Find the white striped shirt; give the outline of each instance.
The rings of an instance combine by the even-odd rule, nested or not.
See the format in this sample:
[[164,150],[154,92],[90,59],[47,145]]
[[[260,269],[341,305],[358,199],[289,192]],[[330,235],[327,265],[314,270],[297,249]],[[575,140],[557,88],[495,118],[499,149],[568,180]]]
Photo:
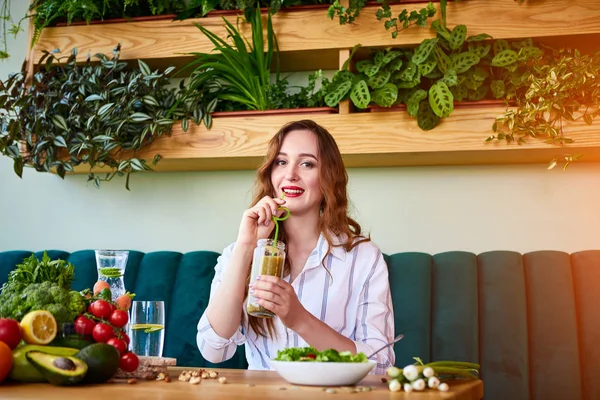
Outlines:
[[[354,341],[358,352],[362,352],[368,355],[393,339],[394,331],[394,321],[387,267],[382,254],[378,247],[370,241],[361,243],[348,252],[341,247],[333,246],[329,255],[325,257],[329,247],[325,237],[321,235],[304,268],[291,285],[304,308],[340,334]],[[197,344],[202,356],[210,362],[216,363],[226,361],[234,355],[237,346],[245,343],[245,351],[250,370],[271,370],[270,359],[277,357],[277,351],[289,347],[301,347],[310,346],[299,335],[284,325],[278,317],[273,318],[277,334],[273,339],[266,337],[259,337],[247,323],[243,323],[231,338],[223,338],[216,334],[204,312],[198,324]],[[218,259],[211,287],[211,300],[220,283],[225,269],[229,263],[234,244],[230,244]],[[394,364],[395,359],[393,348],[389,347],[372,357],[378,362],[371,374],[385,374],[386,368]],[[243,321],[248,321],[244,303],[244,317]],[[323,266],[331,272],[330,276]],[[284,278],[289,282],[289,276]]]

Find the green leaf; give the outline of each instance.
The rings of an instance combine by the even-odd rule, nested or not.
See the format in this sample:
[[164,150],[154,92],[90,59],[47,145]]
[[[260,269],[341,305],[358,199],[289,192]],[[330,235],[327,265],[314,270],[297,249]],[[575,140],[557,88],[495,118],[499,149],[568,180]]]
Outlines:
[[433,49],[434,57],[435,59],[439,70],[443,73],[445,73],[447,69],[451,68],[452,67],[452,63],[450,59],[446,53],[438,46],[435,46],[434,51]]
[[373,102],[374,102],[380,106],[385,107],[390,107],[396,102],[398,95],[398,89],[393,83],[388,83],[379,89],[378,89],[373,92],[372,97]]
[[448,29],[442,25],[441,21],[439,20],[434,20],[431,25],[431,29],[433,29],[439,35],[445,39],[448,40],[450,39],[450,33]]
[[474,42],[476,43],[469,43],[468,47],[468,51],[472,53],[477,55],[478,57],[482,58],[486,57],[489,53],[491,49],[491,45],[487,43],[480,43]]
[[536,59],[542,56],[542,50],[536,47],[531,46],[527,46],[521,48],[518,53],[518,59],[521,60],[526,61],[532,59]]
[[22,178],[23,170],[23,161],[22,157],[16,157],[15,159],[14,157],[13,168],[15,173],[18,177]]
[[426,131],[434,129],[438,125],[441,120],[439,116],[434,113],[428,101],[424,100],[419,106],[417,117],[418,125],[421,129]]
[[363,80],[359,80],[352,88],[350,95],[350,98],[356,107],[363,109],[367,107],[371,101],[371,96],[368,87],[367,83]]
[[496,54],[492,60],[491,65],[498,67],[505,67],[512,64],[516,62],[518,58],[518,54],[513,50],[508,49],[500,52]]
[[141,112],[136,112],[132,114],[131,114],[129,118],[133,121],[136,122],[141,122],[146,121],[152,119],[149,115]]
[[493,46],[493,51],[494,55],[496,55],[505,50],[511,49],[509,44],[506,40],[502,39],[494,41]]
[[138,60],[138,64],[141,71],[144,76],[148,76],[151,75],[151,71],[149,67],[146,63],[139,59]]
[[155,106],[158,107],[159,105],[159,104],[156,99],[156,98],[150,95],[146,95],[142,97],[143,101],[143,102],[151,106]]
[[389,71],[380,71],[380,72],[373,76],[369,78],[368,83],[368,85],[374,89],[377,89],[382,87],[386,84],[387,84],[389,80],[391,75]]
[[494,38],[493,37],[487,34],[484,33],[476,35],[472,36],[471,36],[466,39],[467,42],[473,42],[482,41],[490,39]]
[[417,115],[421,101],[427,98],[427,91],[420,89],[418,89],[410,96],[407,102],[407,110],[410,116],[415,117]]
[[98,110],[98,116],[102,117],[105,114],[114,106],[114,103],[108,103],[104,105]]
[[397,75],[400,80],[405,81],[411,81],[414,79],[416,72],[417,74],[418,68],[416,64],[415,64],[411,61],[409,61],[401,72]]
[[468,94],[468,89],[464,86],[455,86],[450,88],[455,100],[460,102],[467,98]]
[[450,48],[453,50],[459,49],[465,41],[467,32],[467,27],[464,25],[456,25],[452,31],[448,40]]
[[435,60],[430,59],[418,65],[419,72],[420,72],[422,76],[424,76],[430,74],[435,68],[437,64]]
[[60,129],[67,131],[68,129],[67,124],[64,118],[60,115],[55,115],[51,117],[51,119],[54,125]]
[[343,81],[328,90],[328,93],[324,96],[324,100],[328,107],[334,107],[338,105],[340,101],[342,101],[351,89],[352,87],[352,81]]
[[422,41],[415,51],[411,59],[412,63],[418,65],[426,61],[429,57],[434,48],[439,40],[436,37],[431,39],[426,39]]
[[403,64],[403,60],[400,58],[396,58],[391,62],[387,68],[387,70],[389,70],[391,72],[397,71],[401,69]]
[[369,67],[373,67],[374,65],[372,61],[370,60],[360,60],[362,61],[358,61],[355,66],[357,71],[360,72],[364,73],[366,68]]
[[505,85],[503,80],[493,80],[490,85],[490,87],[492,91],[494,97],[498,99],[504,97],[505,93]]
[[380,68],[378,65],[374,65],[372,64],[364,67],[363,72],[369,77],[371,77],[375,75],[379,72]]
[[429,90],[429,103],[433,111],[437,116],[442,117],[448,117],[452,113],[453,109],[453,103],[454,99],[451,92],[445,83],[438,81]]
[[448,69],[444,75],[444,78],[440,79],[439,82],[442,82],[446,84],[446,86],[451,87],[457,85],[457,75],[456,71],[452,69]]
[[103,100],[103,97],[99,95],[95,94],[89,96],[84,100],[87,102],[92,101],[96,101]]
[[464,73],[475,64],[479,63],[480,59],[476,54],[469,52],[463,52],[453,56],[452,59],[452,67],[456,72],[458,74]]
[[59,136],[55,137],[53,142],[55,146],[67,148],[67,144],[64,137],[62,136]]
[[381,63],[381,66],[384,66],[388,64],[392,61],[394,60],[398,57],[402,55],[403,54],[399,51],[388,51],[384,56]]

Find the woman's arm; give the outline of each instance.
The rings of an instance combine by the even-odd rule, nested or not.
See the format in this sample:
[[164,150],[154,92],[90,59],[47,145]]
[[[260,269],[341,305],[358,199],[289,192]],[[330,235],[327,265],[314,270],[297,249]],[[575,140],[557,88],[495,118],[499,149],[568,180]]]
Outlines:
[[253,253],[253,247],[241,244],[236,244],[233,249],[229,263],[223,274],[220,282],[214,294],[211,298],[205,312],[207,318],[216,334],[224,338],[230,338],[238,329],[241,322],[243,302],[247,276]]

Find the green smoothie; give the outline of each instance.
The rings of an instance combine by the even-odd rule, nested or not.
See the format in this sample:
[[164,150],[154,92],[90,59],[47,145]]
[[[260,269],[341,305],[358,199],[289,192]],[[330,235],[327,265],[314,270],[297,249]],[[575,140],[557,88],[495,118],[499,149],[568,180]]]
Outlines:
[[[254,276],[264,275],[282,277],[284,265],[285,257],[276,255],[266,255],[261,258],[260,267],[252,272]],[[270,311],[257,304],[254,297],[250,296],[247,305],[247,313],[252,316],[269,318],[275,315]]]

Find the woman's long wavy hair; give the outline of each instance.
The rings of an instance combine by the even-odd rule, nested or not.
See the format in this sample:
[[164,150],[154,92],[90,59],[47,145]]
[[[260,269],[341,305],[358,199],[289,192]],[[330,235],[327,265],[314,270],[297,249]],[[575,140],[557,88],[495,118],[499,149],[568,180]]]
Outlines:
[[[331,248],[333,236],[342,237],[345,241],[339,245],[348,251],[361,242],[371,240],[362,236],[360,225],[348,215],[348,202],[347,189],[348,177],[339,148],[331,134],[324,128],[311,120],[301,120],[285,124],[269,142],[267,154],[263,163],[258,170],[255,185],[252,206],[256,205],[264,196],[275,196],[275,191],[271,179],[271,171],[278,156],[285,136],[288,132],[300,130],[312,132],[317,137],[319,165],[319,181],[323,198],[320,208],[319,230],[324,236]],[[275,336],[275,331],[273,320],[249,316],[248,323],[259,336]],[[278,239],[286,243],[287,237],[284,224],[279,227]],[[287,256],[284,268],[284,277],[290,273],[290,265]],[[247,296],[248,287],[247,284],[245,296]],[[250,278],[250,272],[247,279],[249,284]]]

